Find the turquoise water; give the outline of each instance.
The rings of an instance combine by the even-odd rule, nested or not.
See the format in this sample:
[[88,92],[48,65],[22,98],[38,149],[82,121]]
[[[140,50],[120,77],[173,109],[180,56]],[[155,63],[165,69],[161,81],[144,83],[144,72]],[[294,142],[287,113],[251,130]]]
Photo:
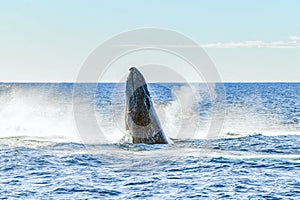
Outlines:
[[[106,139],[87,144],[81,140],[85,133],[76,131],[73,116],[72,92],[75,85],[66,83],[23,84],[19,83],[1,83],[0,88],[0,177],[0,199],[7,199],[137,199],[293,199],[300,199],[300,106],[300,83],[224,83],[226,95],[219,93],[219,85],[213,85],[213,96],[204,84],[194,84],[189,87],[180,83],[149,84],[149,88],[165,131],[175,143],[170,145],[159,145],[131,144],[122,138],[126,134],[123,127],[124,101],[124,84],[99,84],[94,92],[92,84],[81,84],[76,94],[82,97],[82,102],[89,102],[94,108],[97,121]],[[208,132],[212,116],[215,112],[223,113],[218,119],[224,118],[222,129],[211,137]],[[89,110],[81,113],[86,114]]]

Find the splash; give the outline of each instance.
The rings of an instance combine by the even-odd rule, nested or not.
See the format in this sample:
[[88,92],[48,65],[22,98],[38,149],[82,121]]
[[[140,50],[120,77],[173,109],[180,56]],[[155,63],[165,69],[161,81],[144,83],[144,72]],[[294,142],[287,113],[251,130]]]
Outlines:
[[[1,83],[0,88],[0,138],[27,138],[42,141],[67,142],[75,142],[82,143],[81,138],[77,131],[72,112],[72,90],[73,84],[31,84]],[[218,100],[218,92],[215,85],[187,84],[149,84],[150,92],[155,103],[156,110],[166,134],[171,138],[180,139],[207,139],[212,116],[218,116],[218,112],[225,107]],[[269,92],[273,96],[267,87],[264,92],[248,95],[240,96],[244,90],[244,84],[236,84],[228,93],[226,104],[226,112],[224,124],[218,138],[237,138],[257,134],[263,134],[267,136],[284,135],[300,135],[297,106],[293,101],[297,101],[297,94],[291,90],[292,98],[287,97],[281,101],[292,103],[282,105],[275,101],[279,97],[275,94],[271,103],[261,94]],[[124,120],[124,84],[99,84],[96,95],[90,95],[96,98],[88,101],[95,106],[95,113],[98,125],[110,143],[118,143],[126,134]],[[80,94],[84,98],[87,93],[95,93],[86,86]],[[253,91],[258,86],[251,86]],[[83,114],[88,111],[82,110]]]
[[0,138],[15,137],[22,137],[33,138],[39,140],[70,141],[78,141],[73,124],[71,112],[70,99],[61,94],[56,85],[52,85],[47,87],[35,85],[12,84],[14,85],[7,85],[6,90],[2,90],[0,98],[1,105],[0,112]]

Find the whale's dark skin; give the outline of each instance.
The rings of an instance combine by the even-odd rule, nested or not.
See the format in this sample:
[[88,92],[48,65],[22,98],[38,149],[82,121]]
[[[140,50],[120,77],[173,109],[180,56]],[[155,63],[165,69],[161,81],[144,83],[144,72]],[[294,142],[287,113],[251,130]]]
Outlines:
[[125,118],[126,130],[128,130],[132,137],[133,143],[158,144],[168,144],[168,140],[163,131],[161,125],[154,108],[152,100],[150,96],[146,82],[143,76],[140,71],[136,67],[132,67],[128,76],[126,84],[126,105]]

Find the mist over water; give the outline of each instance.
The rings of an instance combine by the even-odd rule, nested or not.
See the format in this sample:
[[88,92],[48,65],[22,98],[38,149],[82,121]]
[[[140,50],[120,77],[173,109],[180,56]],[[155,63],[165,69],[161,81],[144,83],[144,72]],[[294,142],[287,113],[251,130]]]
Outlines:
[[[3,198],[48,199],[71,199],[90,198],[127,199],[133,198],[148,199],[163,198],[168,199],[181,198],[208,199],[224,198],[255,199],[271,198],[298,199],[300,195],[299,191],[300,149],[300,83],[224,83],[226,95],[220,92],[222,87],[219,83],[210,85],[193,83],[189,84],[179,83],[150,83],[148,87],[165,133],[175,142],[171,145],[156,145],[134,144],[120,142],[126,133],[124,121],[124,97],[125,83],[99,83],[95,89],[95,84],[80,84],[76,86],[77,101],[75,105],[72,98],[75,85],[71,83],[0,83],[0,162],[4,164],[0,168],[0,193]],[[95,116],[98,125],[107,140],[94,140],[91,127],[86,127],[87,132],[78,132],[74,118],[74,105],[78,106],[77,113],[84,119]],[[209,130],[213,120],[220,121],[222,128],[218,135],[210,135]],[[83,143],[82,137],[91,137],[92,144]]]
[[[218,93],[210,94],[207,84],[162,83],[149,84],[149,89],[159,117],[165,131],[168,136],[175,139],[204,139],[208,137],[208,130],[211,123],[212,113],[220,113],[220,123],[223,123],[223,127],[217,137],[243,137],[256,134],[273,135],[280,135],[299,134],[299,84],[293,83],[277,83],[271,84],[255,83],[251,84],[233,83],[225,84],[226,96],[222,101],[218,97]],[[72,96],[73,84],[63,83],[59,84],[51,83],[40,84],[30,83],[26,84],[4,83],[0,85],[0,124],[1,137],[16,137],[20,136],[69,142],[80,142],[80,137],[77,132],[75,123],[73,119]],[[88,84],[82,84],[82,99],[88,98],[84,104],[93,104],[97,121],[100,128],[111,143],[118,143],[125,133],[124,114],[125,107],[124,98],[125,84],[104,83],[97,86],[96,90]],[[86,114],[87,110],[82,110],[82,115]]]

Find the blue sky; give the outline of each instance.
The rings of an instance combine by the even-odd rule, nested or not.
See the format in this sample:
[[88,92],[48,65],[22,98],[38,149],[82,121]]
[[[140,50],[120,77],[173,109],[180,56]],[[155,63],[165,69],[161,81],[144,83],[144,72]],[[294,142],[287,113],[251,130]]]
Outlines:
[[224,81],[299,81],[300,67],[300,1],[294,0],[277,1],[265,0],[237,1],[239,0],[211,1],[191,0],[187,1],[171,0],[154,0],[148,1],[126,0],[50,0],[9,0],[0,2],[0,30],[1,34],[0,47],[0,81],[74,81],[82,64],[91,52],[104,41],[117,34],[134,29],[146,27],[153,27],[170,29],[182,33],[202,45],[215,64],[221,76]]

